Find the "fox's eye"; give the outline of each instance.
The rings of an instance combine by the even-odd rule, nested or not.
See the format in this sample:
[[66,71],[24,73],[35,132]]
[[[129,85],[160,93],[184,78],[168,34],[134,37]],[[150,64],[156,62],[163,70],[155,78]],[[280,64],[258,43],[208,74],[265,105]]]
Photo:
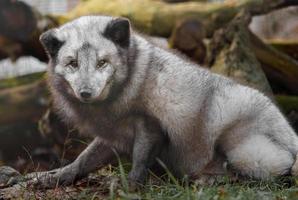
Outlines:
[[104,67],[107,63],[107,61],[103,59],[104,60],[100,60],[97,62],[97,66],[96,66],[98,69]]
[[78,66],[78,64],[76,60],[72,60],[65,66],[73,68],[77,68]]

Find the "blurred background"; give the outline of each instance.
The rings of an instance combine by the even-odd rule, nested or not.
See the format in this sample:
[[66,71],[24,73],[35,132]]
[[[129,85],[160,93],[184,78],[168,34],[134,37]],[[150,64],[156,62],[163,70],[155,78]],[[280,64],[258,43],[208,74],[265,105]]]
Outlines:
[[[12,63],[10,59],[5,59],[1,60],[0,67],[0,78],[2,79],[4,78],[18,76],[31,73],[36,72],[44,71],[46,67],[46,64],[41,62],[37,59],[33,57],[26,57],[24,56],[13,62]],[[78,4],[79,0],[26,0],[21,1],[23,2],[32,7],[33,7],[43,14],[63,14],[75,7]],[[4,9],[3,12],[5,12]],[[4,20],[3,23],[5,23]]]
[[47,58],[38,40],[39,35],[46,30],[60,25],[82,15],[99,14],[119,16],[123,16],[130,19],[134,28],[140,32],[147,34],[152,41],[165,48],[173,48],[179,51],[193,61],[214,72],[228,76],[241,83],[258,89],[270,97],[279,106],[295,129],[298,131],[298,11],[297,2],[284,0],[275,1],[255,0],[208,0],[87,0],[0,0],[0,165],[9,165],[23,172],[50,169],[63,165],[72,161],[85,146],[89,139],[78,135],[77,131],[63,124],[51,109],[51,99],[46,86],[44,72],[47,66]]

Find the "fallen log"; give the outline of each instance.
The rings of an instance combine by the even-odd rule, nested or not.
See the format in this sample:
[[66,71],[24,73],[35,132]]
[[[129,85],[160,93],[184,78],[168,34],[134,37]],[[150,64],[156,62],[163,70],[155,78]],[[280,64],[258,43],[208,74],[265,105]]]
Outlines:
[[148,34],[166,37],[169,37],[176,24],[177,21],[187,18],[193,18],[200,19],[206,28],[207,34],[210,38],[216,29],[223,27],[233,19],[239,11],[245,8],[250,11],[254,15],[265,14],[272,10],[292,5],[298,5],[298,2],[293,0],[243,0],[239,1],[235,0],[229,0],[222,2],[188,2],[173,4],[166,3],[161,1],[145,0],[136,1],[134,0],[112,0],[114,1],[106,0],[91,0],[87,1],[83,1],[74,9],[65,15],[57,18],[59,25],[80,16],[92,14],[99,14],[121,16],[129,18],[137,29]]
[[285,40],[277,39],[273,39],[271,40],[266,40],[265,43],[284,53],[288,55],[297,60],[298,60],[298,41],[296,40]]
[[[0,2],[0,20],[1,24],[6,24],[5,30],[0,28],[0,59],[8,57],[14,60],[23,55],[31,55],[42,61],[47,61],[47,58],[38,40],[40,34],[50,28],[57,26],[83,15],[98,14],[121,16],[129,18],[136,29],[152,35],[168,37],[171,33],[178,21],[191,18],[200,20],[206,30],[206,37],[212,37],[214,31],[227,25],[236,15],[239,11],[245,8],[253,15],[265,14],[272,10],[292,5],[297,5],[298,2],[293,0],[243,0],[239,1],[233,0],[228,0],[223,3],[215,2],[211,3],[201,2],[167,3],[161,1],[151,0],[142,0],[138,1],[130,0],[116,0],[112,1],[108,0],[95,0],[83,1],[74,9],[65,15],[59,16],[44,16],[34,9],[22,2],[9,0],[4,0]],[[23,30],[27,24],[26,33],[24,36],[20,36]],[[23,20],[10,20],[20,18]],[[15,22],[13,23],[5,23],[7,22]]]
[[241,84],[248,85],[259,90],[263,92],[269,96],[272,96],[272,92],[266,77],[256,56],[252,49],[252,45],[250,41],[250,37],[248,29],[248,24],[250,23],[251,17],[249,13],[243,11],[236,16],[229,24],[227,27],[220,29],[216,31],[212,40],[210,44],[210,50],[207,63],[212,71],[232,78]]
[[257,58],[260,62],[265,73],[271,84],[271,86],[276,93],[286,93],[292,95],[298,95],[298,61],[294,59],[282,52],[276,49],[269,45],[267,45],[257,37],[254,34],[250,33],[251,46]]
[[26,85],[34,82],[38,80],[40,80],[44,78],[45,74],[44,72],[38,72],[40,73],[35,73],[27,75],[17,77],[9,78],[1,80],[0,81],[0,90],[2,90],[18,86]]

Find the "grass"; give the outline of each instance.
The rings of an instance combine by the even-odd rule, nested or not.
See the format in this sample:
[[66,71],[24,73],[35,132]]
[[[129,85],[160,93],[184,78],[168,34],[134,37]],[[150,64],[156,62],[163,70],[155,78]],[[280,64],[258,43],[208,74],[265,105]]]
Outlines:
[[[41,199],[47,200],[58,199],[68,200],[69,199],[89,199],[93,200],[97,199],[122,200],[138,199],[153,200],[210,200],[298,200],[298,180],[293,177],[284,177],[269,181],[244,180],[236,183],[231,183],[226,176],[215,185],[211,186],[200,186],[189,183],[188,179],[176,180],[167,169],[165,174],[159,177],[151,172],[146,184],[137,191],[131,192],[128,185],[127,175],[132,165],[126,163],[122,164],[119,159],[119,167],[108,166],[71,186],[61,187],[61,186],[51,190],[37,190],[30,187],[21,187],[15,190],[11,190],[3,197],[8,197],[7,199],[28,199],[32,200]],[[0,199],[6,199],[2,197],[0,194]]]
[[119,167],[114,168],[110,166],[105,168],[90,176],[89,178],[79,182],[75,186],[67,187],[60,187],[53,190],[41,191],[34,191],[24,187],[22,193],[17,199],[21,199],[25,198],[30,199],[65,199],[120,199],[144,199],[165,200],[169,199],[184,200],[261,200],[298,200],[298,189],[296,181],[293,177],[285,177],[270,181],[264,182],[250,180],[237,183],[230,183],[226,178],[219,184],[212,186],[197,186],[188,183],[187,179],[180,181],[176,180],[169,174],[163,175],[163,177],[159,177],[153,174],[149,176],[147,183],[143,188],[136,192],[130,192],[128,187],[127,176],[130,166],[120,164]]
[[[255,200],[267,199],[269,200],[274,199],[278,200],[289,199],[298,200],[298,187],[296,187],[296,180],[292,177],[286,177],[270,181],[262,182],[253,180],[249,180],[237,183],[229,183],[228,179],[221,180],[221,183],[213,186],[197,186],[193,184],[189,184],[187,180],[179,181],[169,174],[164,177],[158,177],[151,175],[146,185],[138,193],[129,193],[121,181],[121,187],[118,190],[118,197],[113,190],[114,195],[110,195],[108,199],[152,199],[161,200],[166,199],[189,200],[228,200],[232,199]],[[117,176],[125,177],[123,173],[121,164],[115,174]]]

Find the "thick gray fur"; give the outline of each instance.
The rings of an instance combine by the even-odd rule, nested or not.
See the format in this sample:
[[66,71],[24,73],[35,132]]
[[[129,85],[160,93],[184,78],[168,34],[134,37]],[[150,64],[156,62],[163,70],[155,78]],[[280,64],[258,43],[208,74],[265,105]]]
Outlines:
[[[147,171],[159,158],[171,171],[176,177],[188,176],[199,179],[207,170],[210,175],[218,172],[212,171],[211,162],[222,167],[223,163],[215,162],[221,154],[232,168],[242,175],[260,179],[264,179],[289,173],[295,162],[298,146],[298,139],[295,133],[277,107],[265,96],[257,90],[241,85],[225,77],[215,74],[199,66],[153,44],[130,29],[127,19],[102,16],[85,16],[50,31],[41,36],[41,40],[50,57],[50,66],[48,70],[48,82],[53,96],[55,109],[66,122],[79,129],[81,133],[94,135],[95,139],[89,146],[72,164],[52,172],[44,172],[38,179],[40,184],[51,188],[55,182],[68,184],[109,163],[115,161],[115,151],[120,155],[127,156],[132,159],[133,166],[128,178],[133,182],[144,183]],[[82,98],[82,92],[89,93],[88,99]],[[97,68],[99,60],[104,60],[105,64]],[[69,60],[77,61],[74,65]]]

